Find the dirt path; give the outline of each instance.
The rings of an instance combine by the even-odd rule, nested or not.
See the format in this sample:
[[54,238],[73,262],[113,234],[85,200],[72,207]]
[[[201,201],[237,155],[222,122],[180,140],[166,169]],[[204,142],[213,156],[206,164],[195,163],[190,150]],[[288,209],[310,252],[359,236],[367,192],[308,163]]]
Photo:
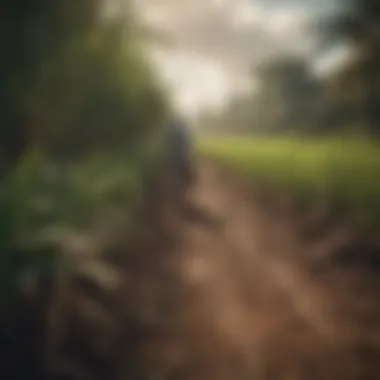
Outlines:
[[[301,239],[295,224],[287,218],[264,209],[248,185],[215,163],[203,161],[198,165],[198,180],[189,195],[190,209],[183,213],[164,213],[166,223],[158,223],[153,219],[152,228],[147,228],[146,220],[137,229],[144,234],[134,248],[122,246],[117,249],[115,258],[99,265],[110,265],[119,281],[107,294],[79,294],[88,291],[81,286],[73,292],[71,318],[76,324],[66,322],[74,361],[88,351],[96,355],[82,358],[92,373],[89,379],[142,380],[337,380],[378,379],[380,356],[380,311],[376,281],[362,281],[363,277],[340,271],[327,275],[315,274],[308,264],[312,243]],[[164,201],[159,208],[168,210]],[[68,379],[85,379],[79,375]],[[328,246],[322,241],[318,241],[319,246]]]
[[334,379],[340,376],[347,378],[356,378],[354,364],[339,365],[351,355],[350,347],[342,349],[342,341],[337,335],[341,334],[335,315],[335,300],[329,289],[311,278],[301,261],[296,261],[304,248],[286,221],[271,218],[252,204],[252,199],[239,184],[226,177],[212,164],[205,162],[200,165],[198,182],[191,194],[191,204],[200,209],[210,218],[219,219],[219,225],[180,218],[176,222],[181,236],[171,260],[171,270],[178,278],[178,292],[175,315],[170,319],[174,322],[167,329],[168,333],[152,340],[145,346],[147,378],[162,379],[226,380],[231,379]]

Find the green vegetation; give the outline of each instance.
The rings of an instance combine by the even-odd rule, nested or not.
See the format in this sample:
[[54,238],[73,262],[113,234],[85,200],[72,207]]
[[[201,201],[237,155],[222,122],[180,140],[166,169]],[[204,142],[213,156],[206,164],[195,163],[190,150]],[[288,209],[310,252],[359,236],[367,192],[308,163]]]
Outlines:
[[296,202],[300,202],[304,206],[324,202],[332,207],[336,207],[349,212],[356,218],[369,223],[379,225],[380,221],[380,159],[378,143],[364,139],[331,137],[325,138],[290,137],[286,138],[274,137],[255,137],[241,138],[228,137],[224,138],[211,138],[200,141],[199,148],[202,154],[209,155],[229,164],[247,174],[254,182],[267,185],[291,195]]
[[71,233],[88,233],[96,220],[109,218],[116,210],[132,216],[140,201],[145,179],[157,159],[158,150],[150,141],[159,142],[168,110],[165,93],[161,87],[142,48],[139,26],[126,1],[113,17],[104,13],[104,1],[97,0],[53,2],[44,0],[31,1],[7,1],[1,16],[0,36],[7,39],[2,48],[3,63],[0,84],[0,187],[0,263],[2,283],[0,290],[0,308],[17,292],[17,285],[22,274],[31,270],[36,273],[49,267],[61,244]]

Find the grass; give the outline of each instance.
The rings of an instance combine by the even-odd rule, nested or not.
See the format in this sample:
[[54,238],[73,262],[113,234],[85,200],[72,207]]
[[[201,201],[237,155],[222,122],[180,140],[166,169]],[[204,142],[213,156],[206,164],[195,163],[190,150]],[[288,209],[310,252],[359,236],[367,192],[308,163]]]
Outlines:
[[380,147],[377,142],[362,138],[342,137],[319,138],[291,136],[286,138],[277,137],[236,137],[208,138],[199,141],[199,151],[203,154],[214,157],[239,169],[254,181],[267,184],[281,191],[286,192],[297,201],[305,205],[311,205],[321,201],[326,202],[333,207],[338,206],[351,213],[357,218],[373,226],[380,226]]

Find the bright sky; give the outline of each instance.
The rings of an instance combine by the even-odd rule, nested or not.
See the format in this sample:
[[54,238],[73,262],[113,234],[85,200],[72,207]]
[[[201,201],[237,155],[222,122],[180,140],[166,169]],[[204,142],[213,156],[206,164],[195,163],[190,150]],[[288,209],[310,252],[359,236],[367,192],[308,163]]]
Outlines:
[[312,51],[315,41],[308,27],[315,13],[331,12],[334,8],[335,0],[136,0],[144,21],[169,39],[171,43],[165,46],[158,46],[152,51],[152,55],[168,85],[173,89],[174,99],[178,107],[187,115],[194,116],[201,107],[220,107],[231,93],[247,86],[249,73],[252,67],[264,57],[281,51],[307,54]]

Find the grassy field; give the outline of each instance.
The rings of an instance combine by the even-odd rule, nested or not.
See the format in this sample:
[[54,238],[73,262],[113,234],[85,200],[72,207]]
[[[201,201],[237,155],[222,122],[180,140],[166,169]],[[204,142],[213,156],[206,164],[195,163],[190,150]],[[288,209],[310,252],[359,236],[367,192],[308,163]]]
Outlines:
[[199,143],[199,149],[202,154],[214,157],[242,171],[256,182],[265,184],[288,194],[293,197],[295,201],[305,206],[315,204],[321,201],[349,212],[359,219],[374,226],[380,226],[380,146],[376,142],[364,139],[346,138],[320,138],[290,137],[286,138],[266,137],[225,137],[201,139]]

